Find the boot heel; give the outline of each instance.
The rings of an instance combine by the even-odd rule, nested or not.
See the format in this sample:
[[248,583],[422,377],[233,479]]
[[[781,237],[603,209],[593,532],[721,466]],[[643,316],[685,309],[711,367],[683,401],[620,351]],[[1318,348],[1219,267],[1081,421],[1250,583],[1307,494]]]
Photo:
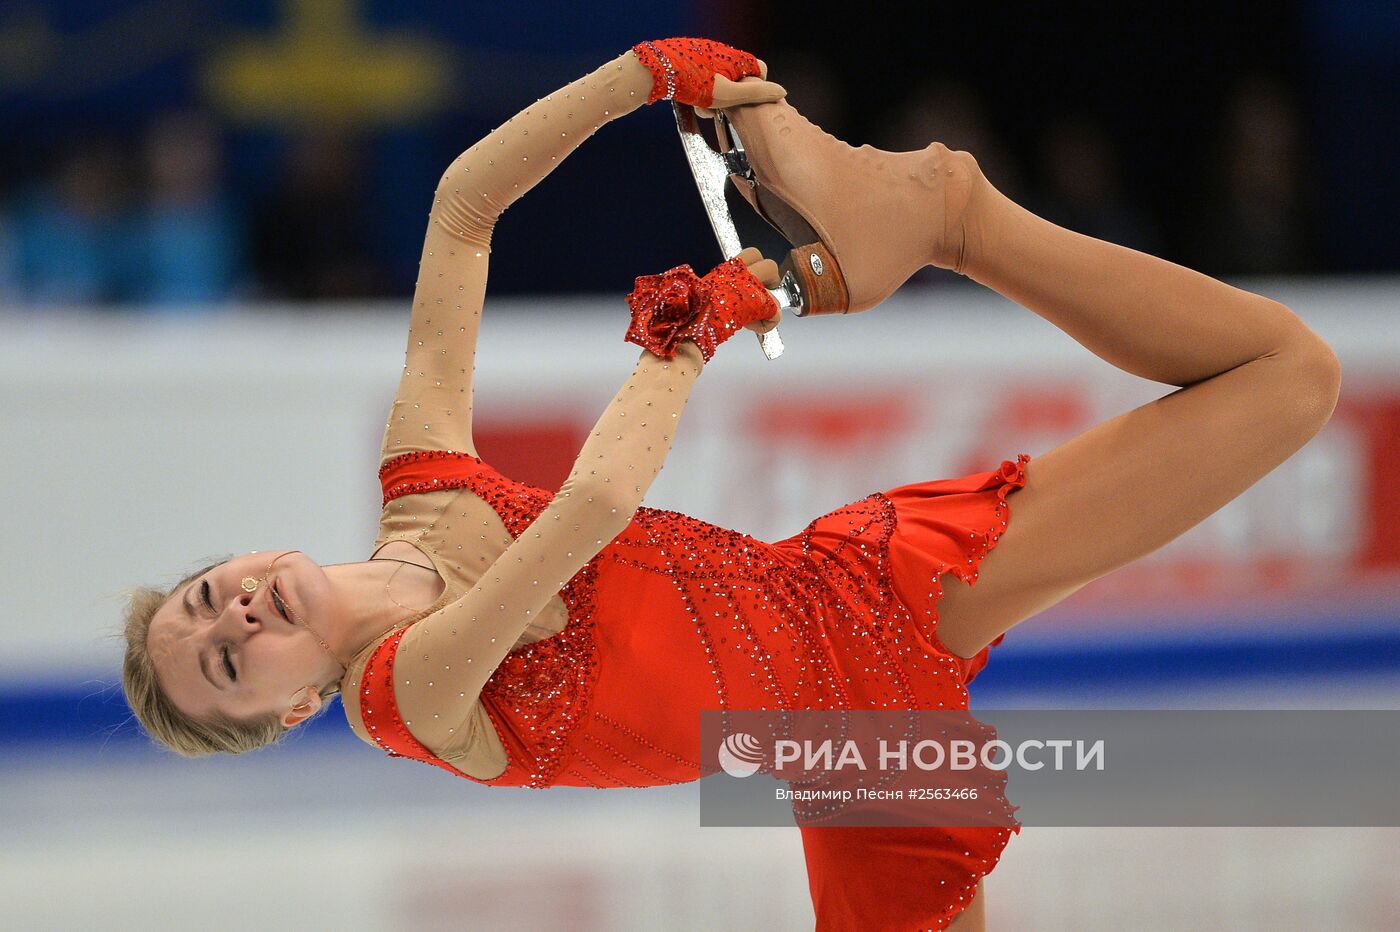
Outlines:
[[850,306],[848,287],[837,262],[824,245],[818,241],[793,249],[780,265],[780,273],[784,279],[791,275],[801,292],[801,307],[797,309],[797,315],[801,317],[848,313]]

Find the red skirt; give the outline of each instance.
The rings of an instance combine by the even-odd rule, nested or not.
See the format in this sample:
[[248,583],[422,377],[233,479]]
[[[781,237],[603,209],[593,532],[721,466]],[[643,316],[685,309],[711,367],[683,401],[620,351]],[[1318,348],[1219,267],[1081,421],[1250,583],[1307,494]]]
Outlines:
[[[801,826],[804,851],[818,932],[932,929],[944,929],[974,898],[979,880],[994,868],[1015,827],[871,827]],[[1009,521],[1008,494],[1025,485],[1028,456],[1020,453],[1016,462],[1004,461],[998,469],[957,478],[910,484],[884,493],[894,506],[898,522],[888,544],[891,585],[913,615],[915,627],[927,650],[951,657],[937,635],[937,602],[943,591],[939,577],[950,572],[969,585],[976,584],[980,562],[996,544]],[[987,663],[989,647],[971,659],[954,658],[967,684]]]

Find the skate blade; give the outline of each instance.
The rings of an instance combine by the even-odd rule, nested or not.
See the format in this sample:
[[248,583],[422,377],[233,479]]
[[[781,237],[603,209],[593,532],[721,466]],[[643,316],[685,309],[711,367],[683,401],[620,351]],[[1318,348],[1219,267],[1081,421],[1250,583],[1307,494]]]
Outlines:
[[[725,184],[731,174],[744,175],[749,169],[741,147],[726,153],[717,152],[701,132],[693,106],[672,103],[683,151],[700,195],[702,204],[716,237],[724,259],[734,258],[743,250],[725,195]],[[777,288],[768,289],[781,308],[801,316],[804,308],[802,291],[796,277],[785,274]],[[766,358],[775,359],[783,353],[783,342],[775,329],[759,335],[760,346]],[[726,126],[725,130],[732,133],[732,126]]]

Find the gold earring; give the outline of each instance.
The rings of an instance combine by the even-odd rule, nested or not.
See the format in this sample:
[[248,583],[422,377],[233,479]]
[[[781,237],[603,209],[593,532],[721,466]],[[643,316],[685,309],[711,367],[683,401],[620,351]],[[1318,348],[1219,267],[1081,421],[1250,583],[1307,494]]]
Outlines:
[[249,593],[255,591],[259,584],[258,580],[257,580],[252,577],[245,577],[242,581],[242,588]]

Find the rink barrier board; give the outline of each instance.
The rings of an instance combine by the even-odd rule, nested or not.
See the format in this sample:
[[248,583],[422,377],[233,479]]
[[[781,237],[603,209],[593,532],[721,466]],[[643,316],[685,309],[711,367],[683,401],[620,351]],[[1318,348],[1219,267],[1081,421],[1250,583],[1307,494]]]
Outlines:
[[[1207,636],[1161,640],[1104,640],[1091,647],[1081,640],[1066,648],[1042,643],[1031,646],[1004,645],[994,649],[991,661],[971,687],[974,703],[994,705],[1049,696],[1083,699],[1134,689],[1159,691],[1190,690],[1206,686],[1226,689],[1304,681],[1314,686],[1361,677],[1400,676],[1400,628],[1365,626],[1341,619],[1303,631],[1237,633],[1226,630]],[[38,742],[58,742],[97,746],[144,742],[122,697],[119,682],[89,679],[78,683],[58,679],[0,688],[0,749]],[[354,741],[337,708],[308,725],[289,747],[305,742]]]

